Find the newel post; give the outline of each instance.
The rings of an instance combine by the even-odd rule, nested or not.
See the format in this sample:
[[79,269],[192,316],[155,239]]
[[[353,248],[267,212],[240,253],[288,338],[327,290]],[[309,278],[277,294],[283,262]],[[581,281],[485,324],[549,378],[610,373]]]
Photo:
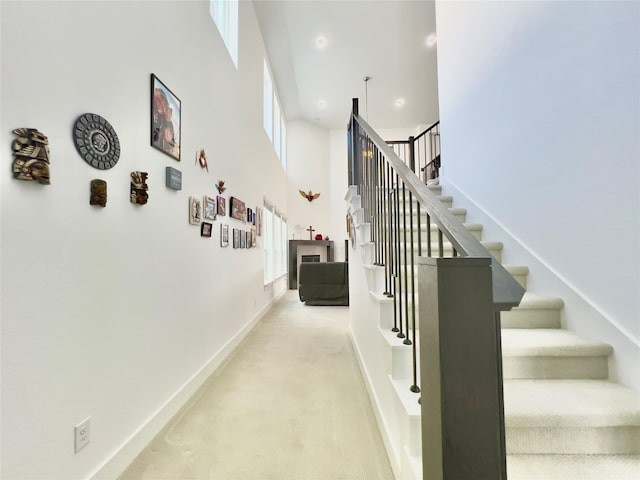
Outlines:
[[419,172],[416,172],[415,163],[415,137],[411,135],[408,139],[409,151],[409,166],[414,173],[419,176]]
[[420,356],[423,478],[431,480],[487,480],[506,479],[506,456],[504,444],[504,414],[502,388],[502,365],[499,315],[495,315],[492,299],[492,279],[490,259],[465,257],[449,258],[423,258],[419,258]]

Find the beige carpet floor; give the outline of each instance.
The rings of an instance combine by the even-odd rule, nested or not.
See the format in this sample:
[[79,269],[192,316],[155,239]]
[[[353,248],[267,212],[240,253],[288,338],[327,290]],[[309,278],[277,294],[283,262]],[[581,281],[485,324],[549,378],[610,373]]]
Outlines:
[[242,480],[393,480],[393,476],[348,333],[348,307],[311,307],[298,302],[297,291],[288,291],[269,314],[255,327],[225,366],[217,371],[179,413],[122,474],[121,480],[181,479]]

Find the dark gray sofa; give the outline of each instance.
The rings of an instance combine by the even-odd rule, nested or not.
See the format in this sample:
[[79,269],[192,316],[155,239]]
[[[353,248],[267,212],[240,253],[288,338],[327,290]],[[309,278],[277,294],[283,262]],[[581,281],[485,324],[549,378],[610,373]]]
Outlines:
[[349,305],[349,290],[348,263],[344,262],[308,262],[300,264],[299,281],[298,289],[299,293],[299,298],[307,305]]

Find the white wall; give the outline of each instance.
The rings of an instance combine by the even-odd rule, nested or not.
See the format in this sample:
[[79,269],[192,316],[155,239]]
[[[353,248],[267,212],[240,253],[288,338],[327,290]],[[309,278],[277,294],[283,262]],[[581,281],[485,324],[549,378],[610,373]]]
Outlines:
[[[535,282],[550,272],[589,306],[595,315],[606,317],[607,327],[591,325],[591,320],[571,313],[586,311],[568,304],[565,313],[565,324],[611,342],[617,335],[637,350],[640,339],[640,140],[640,4],[633,2],[484,2],[437,2],[438,60],[444,181],[475,203],[486,216],[497,220],[494,226],[521,243],[540,268],[530,275],[536,289],[543,292],[554,282]],[[621,379],[638,386],[629,364]]]
[[[264,48],[251,2],[240,2],[240,68],[236,72],[208,11],[208,1],[122,2],[1,2],[1,138],[4,174],[0,175],[1,198],[2,444],[2,478],[87,478],[107,462],[142,431],[149,437],[157,426],[145,428],[173,403],[174,412],[200,378],[221,360],[233,340],[253,323],[284,288],[284,280],[267,290],[262,286],[262,249],[240,250],[219,247],[220,222],[240,229],[248,226],[224,216],[215,222],[213,238],[201,238],[198,227],[188,225],[188,196],[214,195],[217,180],[227,180],[226,197],[237,196],[251,207],[261,205],[264,195],[286,210],[286,177],[262,127],[262,63]],[[179,163],[149,146],[150,73],[154,72],[182,101],[183,160]],[[74,120],[85,111],[100,114],[112,123],[123,147],[119,163],[111,170],[99,171],[86,164],[73,149],[71,130]],[[10,178],[12,128],[36,127],[50,138],[52,185],[44,186]],[[149,172],[149,203],[142,207],[129,203],[129,173],[135,169]],[[90,415],[92,442],[76,456],[73,451],[73,426]],[[108,182],[108,203],[105,209],[89,206],[89,181],[100,177]],[[183,172],[183,191],[175,192],[164,186],[165,165]],[[194,164],[195,151],[204,147],[209,155],[209,174]]]
[[[302,239],[309,239],[309,232],[305,230],[311,226],[315,229],[313,236],[320,234],[324,237],[328,236],[332,239],[331,205],[332,199],[331,190],[332,180],[330,174],[329,130],[302,120],[288,122],[287,128],[288,146],[287,164],[288,186],[287,190],[288,202],[287,218],[289,238]],[[306,192],[320,193],[320,197],[310,202],[299,194],[299,190]],[[303,229],[295,229],[297,224]]]

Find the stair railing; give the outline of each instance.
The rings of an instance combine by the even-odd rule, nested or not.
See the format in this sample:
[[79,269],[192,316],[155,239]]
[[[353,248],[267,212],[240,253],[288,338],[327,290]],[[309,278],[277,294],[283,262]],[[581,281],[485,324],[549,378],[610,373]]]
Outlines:
[[[373,264],[384,267],[385,281],[384,294],[393,300],[393,330],[412,350],[412,380],[409,389],[416,394],[421,391],[419,377],[433,381],[433,364],[425,365],[425,358],[438,364],[437,383],[453,372],[442,367],[440,362],[447,354],[442,348],[458,348],[456,341],[437,339],[439,355],[424,351],[424,331],[420,331],[422,342],[418,352],[417,323],[424,321],[424,326],[439,336],[451,333],[441,324],[444,320],[437,306],[421,304],[439,302],[441,289],[451,288],[447,298],[442,301],[441,310],[455,308],[455,303],[465,303],[477,288],[467,279],[451,284],[452,275],[425,273],[427,269],[463,265],[484,265],[487,275],[478,277],[484,282],[476,290],[485,292],[490,311],[489,318],[476,319],[466,311],[464,321],[474,335],[487,332],[489,341],[477,348],[484,349],[482,361],[486,363],[487,353],[493,364],[488,382],[494,409],[488,414],[491,418],[494,413],[498,432],[493,436],[499,444],[494,449],[498,454],[496,471],[506,472],[505,460],[500,313],[518,305],[525,290],[429,189],[417,170],[430,165],[406,164],[394,151],[358,114],[358,100],[353,98],[353,107],[348,129],[349,161],[349,180],[351,185],[357,185],[363,211],[363,222],[370,225]],[[437,402],[445,402],[445,397],[453,399],[447,406],[458,406],[462,389],[451,394],[439,383],[426,385],[431,396],[437,390]],[[424,291],[425,285],[420,285],[420,306],[416,308],[416,263],[422,263],[419,280],[446,279],[436,285],[437,293]],[[433,415],[426,415],[423,403],[423,434],[434,428]],[[421,358],[422,370],[429,370],[429,376],[419,376],[418,353]],[[448,465],[455,465],[462,460],[458,457],[447,460]],[[435,455],[443,455],[444,439]],[[437,417],[444,421],[440,412],[443,405],[439,403]],[[478,405],[465,405],[466,413]],[[460,327],[460,318],[450,323]],[[475,383],[462,375],[460,380]],[[477,410],[487,416],[487,408]],[[456,352],[456,361],[461,360],[460,352]],[[442,257],[452,257],[452,263]],[[426,242],[421,241],[425,230]],[[433,464],[429,474],[434,475]],[[502,473],[493,478],[503,478]],[[473,403],[475,399],[463,399]]]
[[422,178],[425,184],[435,183],[433,182],[439,178],[439,170],[441,165],[440,156],[440,122],[438,120],[417,136],[411,136],[406,140],[388,140],[386,143],[391,146],[394,152],[418,177]]

